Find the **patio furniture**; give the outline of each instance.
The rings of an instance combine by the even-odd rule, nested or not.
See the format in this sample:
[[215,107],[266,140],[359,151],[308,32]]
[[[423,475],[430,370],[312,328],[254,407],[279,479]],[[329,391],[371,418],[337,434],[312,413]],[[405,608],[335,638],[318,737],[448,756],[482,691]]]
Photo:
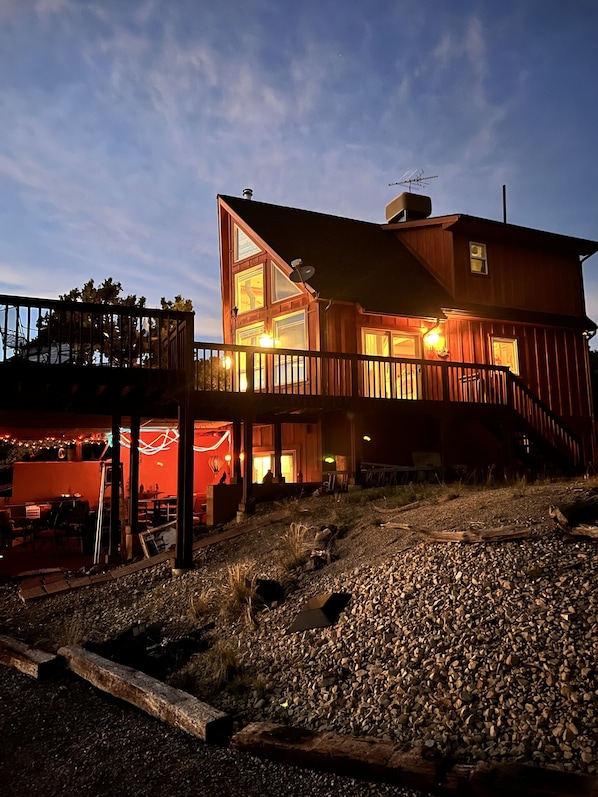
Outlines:
[[62,502],[59,507],[55,518],[54,527],[54,537],[55,543],[62,543],[66,544],[71,539],[76,539],[83,554],[84,548],[84,538],[88,529],[89,521],[89,510],[90,508],[88,500],[76,500]]
[[11,509],[5,508],[0,510],[0,547],[4,548],[13,546],[15,540],[20,539],[23,545],[25,545],[32,540],[33,534],[33,524],[23,517],[18,523],[11,515]]

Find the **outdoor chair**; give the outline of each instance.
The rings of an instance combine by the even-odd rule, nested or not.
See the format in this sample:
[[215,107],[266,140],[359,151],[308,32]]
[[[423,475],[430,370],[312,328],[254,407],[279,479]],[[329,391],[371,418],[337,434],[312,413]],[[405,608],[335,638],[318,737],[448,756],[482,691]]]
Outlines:
[[24,517],[19,524],[11,517],[10,509],[2,509],[0,512],[0,547],[4,548],[13,546],[15,540],[21,539],[23,546],[32,540],[33,532],[33,527],[31,523],[28,523]]
[[78,543],[82,553],[84,549],[84,537],[88,527],[89,513],[89,501],[77,501],[73,503],[69,502],[60,506],[55,518],[54,531],[54,535],[55,543],[67,543],[69,539],[75,539]]

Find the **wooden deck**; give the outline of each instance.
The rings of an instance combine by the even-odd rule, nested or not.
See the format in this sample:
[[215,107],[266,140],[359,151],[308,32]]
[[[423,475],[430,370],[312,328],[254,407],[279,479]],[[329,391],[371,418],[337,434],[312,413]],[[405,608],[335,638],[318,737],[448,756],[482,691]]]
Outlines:
[[409,416],[415,407],[439,414],[449,407],[482,416],[512,414],[520,433],[542,441],[575,467],[584,462],[580,440],[507,367],[417,359],[379,358],[367,355],[250,347],[193,341],[193,313],[0,295],[0,409],[5,411],[56,412],[174,418],[183,404],[194,419],[236,420],[246,418],[267,423],[270,419],[313,420],[323,413],[337,410],[366,411],[376,407]]

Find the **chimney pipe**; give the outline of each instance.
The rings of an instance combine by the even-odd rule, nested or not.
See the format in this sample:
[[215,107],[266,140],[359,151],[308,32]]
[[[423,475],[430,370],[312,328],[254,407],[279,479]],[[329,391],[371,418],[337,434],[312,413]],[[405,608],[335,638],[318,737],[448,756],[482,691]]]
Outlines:
[[250,188],[247,188],[243,189],[243,198],[247,200],[251,200],[253,195],[253,190]]

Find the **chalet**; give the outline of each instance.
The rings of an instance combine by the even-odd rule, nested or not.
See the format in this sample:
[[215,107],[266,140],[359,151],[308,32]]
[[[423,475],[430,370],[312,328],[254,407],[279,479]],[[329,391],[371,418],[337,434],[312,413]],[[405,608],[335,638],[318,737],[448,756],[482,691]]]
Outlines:
[[[259,202],[247,197],[218,196],[224,341],[215,344],[193,341],[193,312],[0,295],[0,435],[17,440],[27,427],[36,427],[40,438],[79,429],[78,442],[102,429],[111,439],[110,454],[90,465],[81,459],[25,463],[9,497],[0,500],[11,521],[37,507],[38,528],[42,531],[41,505],[60,508],[64,495],[84,495],[86,505],[96,510],[94,557],[115,562],[124,559],[151,506],[155,523],[163,510],[176,521],[175,567],[190,567],[196,516],[213,525],[251,511],[256,501],[327,483],[344,486],[379,478],[410,478],[430,468],[441,478],[473,473],[575,473],[597,463],[587,342],[597,327],[586,315],[581,262],[598,250],[598,243],[465,215],[432,217],[429,198],[404,193],[387,205],[385,222],[377,224]],[[143,439],[155,425],[178,438],[169,458],[158,438]],[[259,483],[270,470],[273,484]],[[104,498],[109,469],[110,498]],[[148,462],[148,449],[161,458]]]
[[[441,463],[445,473],[481,468],[544,471],[577,471],[596,460],[587,342],[597,327],[586,315],[581,262],[598,250],[598,243],[462,214],[432,217],[430,198],[405,192],[387,205],[385,223],[372,223],[254,201],[249,190],[244,197],[218,196],[224,343],[286,350],[271,378],[275,389],[284,392],[291,386],[320,379],[322,392],[330,398],[345,391],[334,373],[315,374],[300,355],[293,357],[292,350],[341,354],[358,359],[352,375],[354,403],[334,409],[333,405],[303,423],[300,413],[285,419],[282,447],[287,478],[295,481],[299,473],[313,480],[326,468],[359,473],[365,462],[414,467],[420,460]],[[271,427],[254,428],[254,454],[269,463],[274,447]],[[264,383],[268,376],[254,366],[254,382]]]

